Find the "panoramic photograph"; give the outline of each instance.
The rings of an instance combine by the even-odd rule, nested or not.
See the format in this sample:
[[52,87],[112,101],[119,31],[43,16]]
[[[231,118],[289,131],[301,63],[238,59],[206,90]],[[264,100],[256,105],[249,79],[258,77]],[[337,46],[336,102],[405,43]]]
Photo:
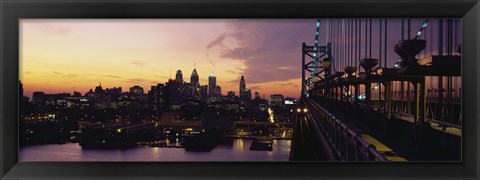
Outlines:
[[19,62],[19,161],[63,162],[90,161],[142,162],[153,161],[215,162],[338,161],[352,162],[361,161],[421,161],[450,162],[461,161],[462,132],[461,19],[362,19],[20,19]]

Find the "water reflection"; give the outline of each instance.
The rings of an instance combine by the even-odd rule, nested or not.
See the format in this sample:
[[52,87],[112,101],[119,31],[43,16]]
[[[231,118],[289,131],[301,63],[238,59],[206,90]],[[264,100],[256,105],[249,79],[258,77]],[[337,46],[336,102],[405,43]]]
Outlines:
[[270,108],[268,108],[269,117],[269,121],[272,123],[274,123],[275,119],[274,111]]
[[244,149],[244,143],[243,139],[234,139],[233,142],[234,140],[233,146],[233,150],[236,151],[243,151]]
[[[110,149],[106,150],[94,149],[82,149],[77,143],[70,143],[59,145],[55,144],[47,145],[28,146],[20,149],[19,156],[19,161],[288,161],[290,152],[291,140],[273,140],[273,151],[250,151],[249,148],[253,140],[249,139],[231,139],[220,145],[208,152],[201,152],[187,151],[182,148],[169,148],[141,146],[133,148],[120,150],[121,149]],[[177,143],[178,141],[172,143]]]

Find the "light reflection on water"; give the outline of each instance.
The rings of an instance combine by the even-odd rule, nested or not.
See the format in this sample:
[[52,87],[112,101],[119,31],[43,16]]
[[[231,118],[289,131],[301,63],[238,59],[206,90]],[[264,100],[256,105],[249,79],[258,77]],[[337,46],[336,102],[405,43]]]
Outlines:
[[207,152],[202,152],[186,151],[182,148],[166,148],[142,146],[128,149],[82,149],[79,145],[75,143],[43,145],[37,145],[24,147],[19,150],[19,161],[288,161],[290,152],[291,140],[273,140],[273,151],[250,151],[249,149],[253,140],[247,139],[234,139],[229,142],[218,146],[211,151]]

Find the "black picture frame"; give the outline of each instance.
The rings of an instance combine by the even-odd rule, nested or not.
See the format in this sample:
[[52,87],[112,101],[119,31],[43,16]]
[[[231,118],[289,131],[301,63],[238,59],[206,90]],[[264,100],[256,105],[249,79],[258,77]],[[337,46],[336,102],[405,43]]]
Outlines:
[[[372,0],[345,0],[325,1],[303,0],[299,1],[287,0],[246,0],[242,1],[230,0],[144,0],[138,1],[128,0],[0,0],[0,116],[0,179],[7,179],[123,179],[144,179],[148,178],[189,179],[235,178],[242,179],[314,179],[318,178],[331,179],[450,179],[479,179],[479,128],[479,88],[480,32],[480,4],[478,0],[398,0],[394,1]],[[463,39],[462,60],[463,117],[462,162],[410,162],[406,163],[326,162],[276,162],[272,163],[234,162],[230,163],[200,162],[191,163],[185,162],[117,162],[18,162],[18,103],[19,19],[24,18],[319,18],[327,18],[453,18],[462,18]]]

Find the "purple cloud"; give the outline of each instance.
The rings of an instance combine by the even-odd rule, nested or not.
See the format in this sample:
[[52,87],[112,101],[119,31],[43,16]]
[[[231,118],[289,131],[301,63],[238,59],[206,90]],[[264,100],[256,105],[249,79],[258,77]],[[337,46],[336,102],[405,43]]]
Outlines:
[[[313,45],[315,34],[315,19],[303,19],[273,20],[235,20],[226,24],[227,30],[212,40],[205,48],[212,49],[216,48],[220,50],[216,57],[238,60],[244,63],[245,68],[239,71],[245,76],[247,83],[260,83],[276,81],[285,81],[295,79],[299,79],[301,75],[301,45],[304,41],[307,45]],[[346,66],[353,65],[366,56],[370,56],[365,54],[365,43],[365,23],[363,18],[361,22],[361,30],[360,47],[356,47],[359,43],[355,42],[350,45],[352,41],[349,37],[349,33],[353,37],[352,31],[346,31],[347,26],[352,26],[355,21],[332,19],[330,20],[322,19],[322,21],[319,41],[321,45],[325,45],[327,41],[332,43],[332,60],[337,62],[332,64],[334,70],[342,70]],[[388,37],[387,44],[382,45],[387,48],[387,66],[390,67],[397,61],[398,55],[393,52],[393,47],[401,38],[401,23],[400,19],[390,19],[388,22]],[[371,42],[372,46],[371,54],[372,58],[381,58],[384,67],[385,58],[384,47],[380,50],[379,43],[385,39],[380,40],[380,19],[372,19],[372,38]],[[405,39],[414,35],[425,19],[412,19],[410,34],[405,33]],[[431,21],[428,29],[421,38],[437,37],[429,31],[437,26],[435,21]],[[435,46],[429,46],[437,43],[434,39],[428,46],[428,51],[435,51]],[[359,49],[360,57],[356,56]],[[421,53],[422,57],[429,54]],[[350,46],[353,50],[348,49]],[[343,29],[341,23],[343,23]]]
[[218,48],[221,50],[217,56],[221,58],[225,58],[243,61],[246,67],[245,69],[237,69],[241,74],[245,75],[246,81],[250,83],[259,83],[275,81],[284,81],[299,78],[301,73],[300,68],[294,68],[300,66],[301,53],[301,46],[302,42],[310,42],[314,34],[314,25],[315,20],[237,20],[226,24],[228,30],[221,34],[210,42],[206,47],[207,49]]

